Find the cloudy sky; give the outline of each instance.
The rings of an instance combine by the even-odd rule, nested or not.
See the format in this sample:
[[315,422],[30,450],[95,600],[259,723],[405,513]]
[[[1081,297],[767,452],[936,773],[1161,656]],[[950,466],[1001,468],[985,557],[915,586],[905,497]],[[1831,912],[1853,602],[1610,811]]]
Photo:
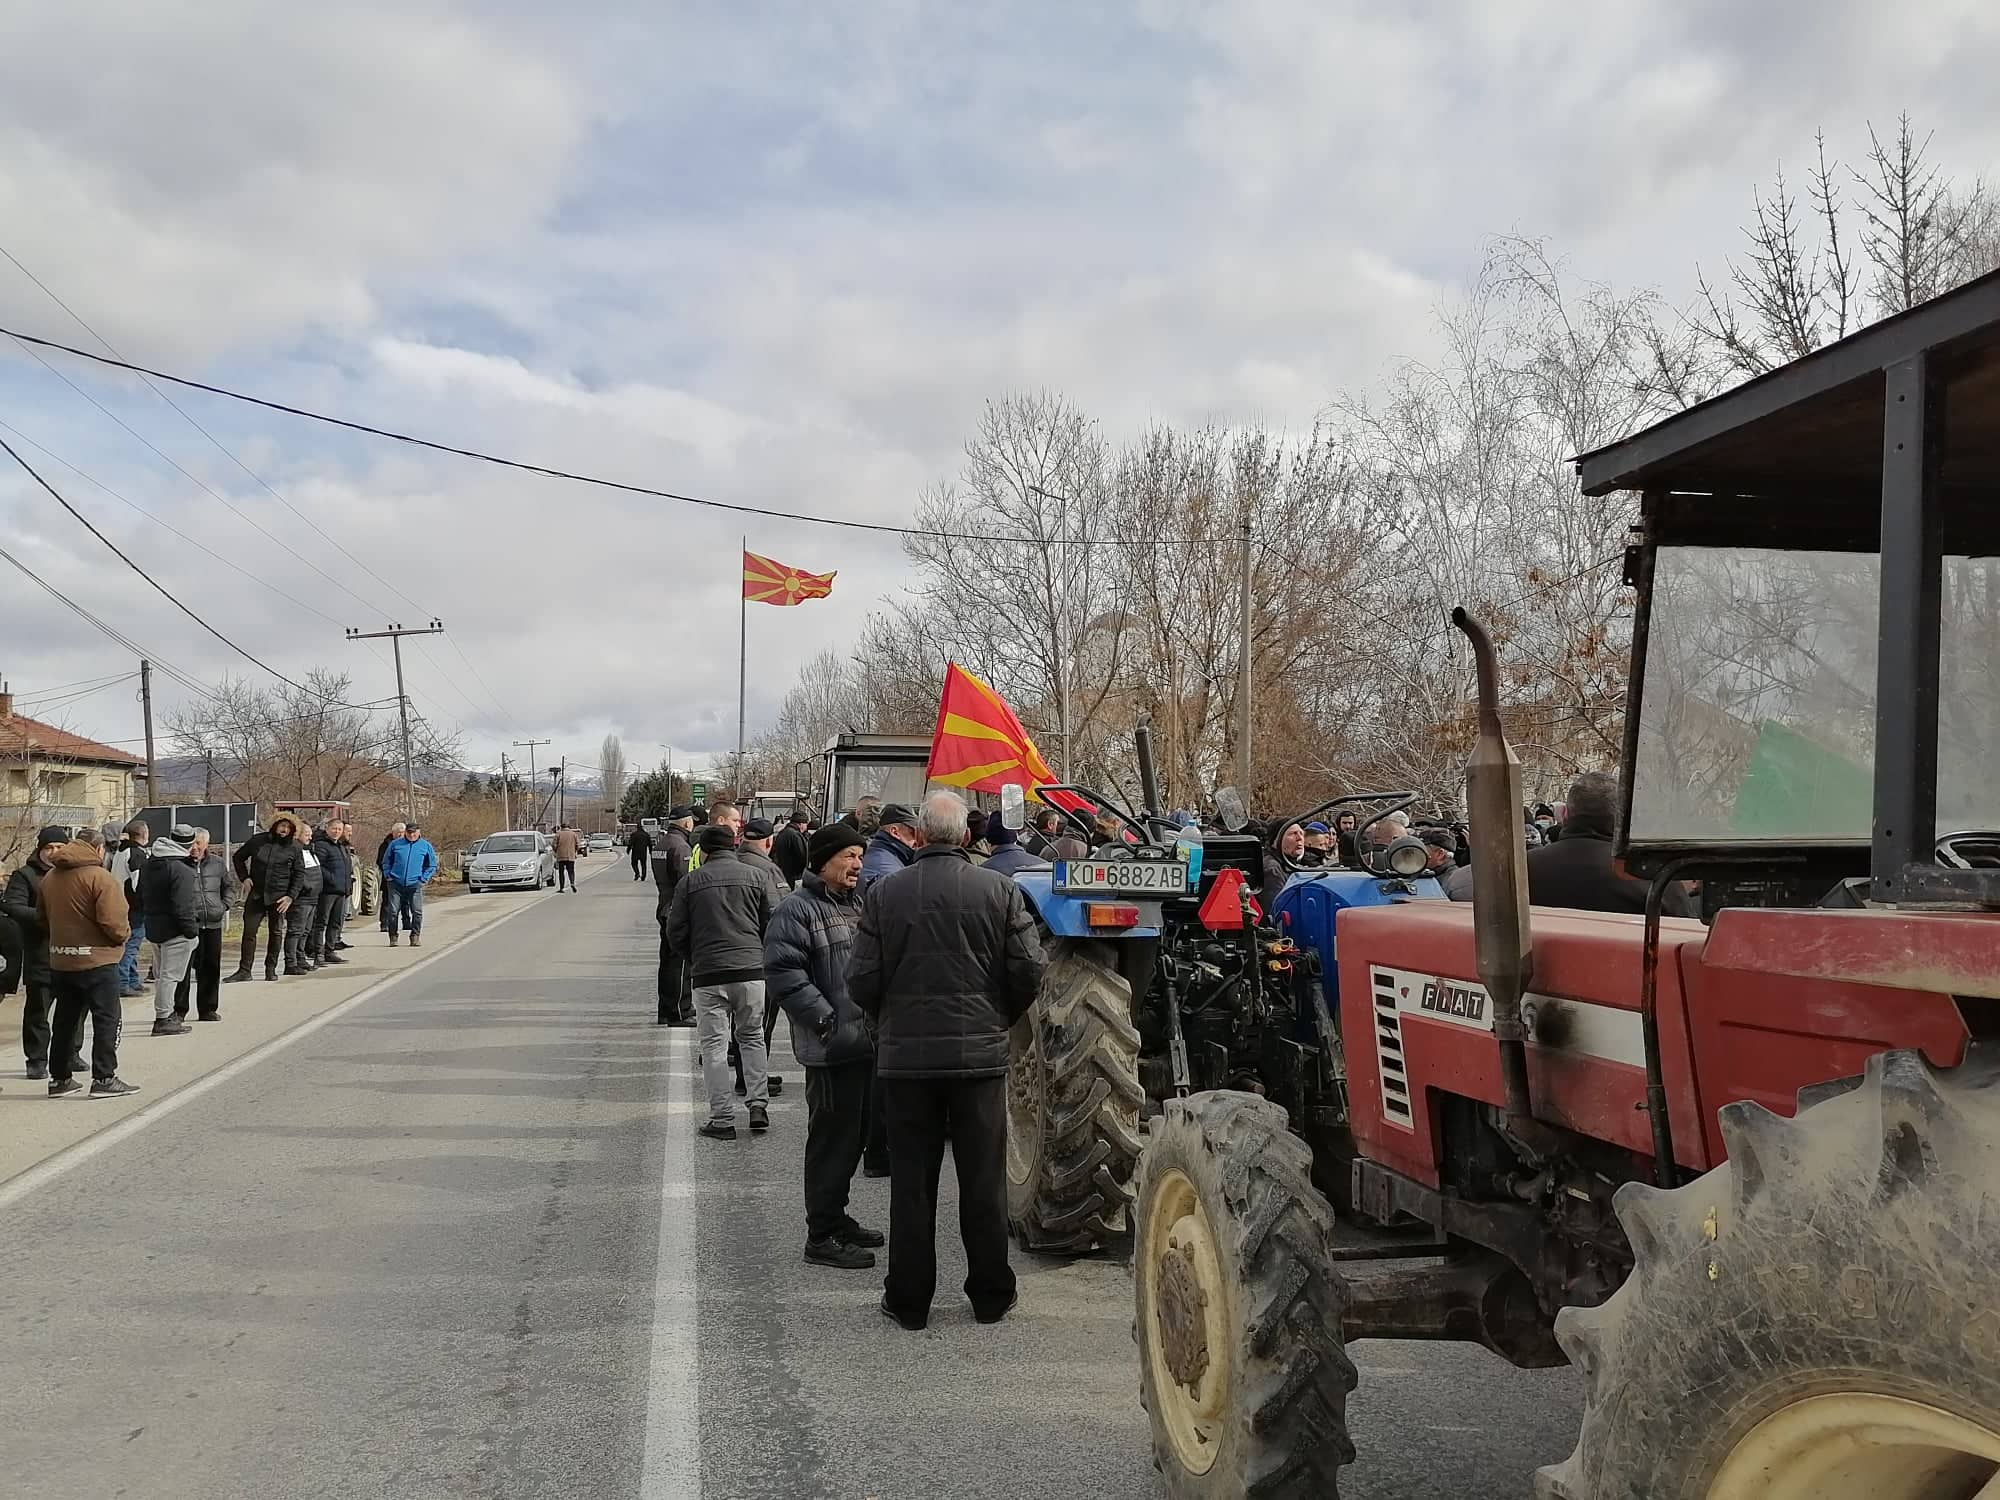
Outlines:
[[[1580,273],[1684,296],[1695,260],[1731,249],[1754,183],[1808,152],[1815,127],[1858,156],[1867,122],[1914,110],[1954,172],[2000,164],[2000,8],[1985,0],[1818,0],[1349,4],[1342,0],[1143,0],[1107,3],[441,3],[70,0],[0,6],[0,245],[127,357],[360,420],[669,489],[826,516],[904,521],[924,483],[949,475],[983,398],[1028,385],[1061,389],[1120,438],[1155,420],[1308,426],[1332,396],[1429,349],[1431,312],[1466,284],[1491,233],[1545,235]],[[341,630],[442,615],[451,635],[408,655],[414,700],[484,764],[529,735],[585,761],[614,729],[638,763],[724,751],[734,738],[738,519],[467,464],[177,392],[227,454],[144,387],[59,355],[50,362],[135,434],[6,341],[0,352],[0,429],[96,524],[224,632],[283,673],[340,665],[367,699],[393,692],[386,654],[344,642]],[[200,681],[254,670],[140,583],[18,471],[0,473],[0,534],[8,551],[133,641]],[[842,577],[832,602],[751,615],[751,733],[806,659],[906,581],[895,539],[798,523],[756,522],[751,548]],[[127,670],[129,653],[0,565],[0,670],[23,698]],[[96,342],[15,266],[0,258],[0,323],[87,347]],[[44,714],[109,740],[141,733],[129,683]]]

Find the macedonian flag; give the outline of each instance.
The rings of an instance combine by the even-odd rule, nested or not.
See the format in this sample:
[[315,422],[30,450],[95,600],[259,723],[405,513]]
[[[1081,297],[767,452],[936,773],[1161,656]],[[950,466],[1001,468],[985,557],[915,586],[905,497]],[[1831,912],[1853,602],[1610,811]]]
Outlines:
[[929,780],[973,791],[996,791],[1010,783],[1030,789],[1056,780],[1012,709],[986,682],[953,663],[948,665],[928,766]]
[[745,550],[743,554],[743,599],[779,606],[797,605],[807,600],[830,596],[835,573],[819,574],[808,573]]

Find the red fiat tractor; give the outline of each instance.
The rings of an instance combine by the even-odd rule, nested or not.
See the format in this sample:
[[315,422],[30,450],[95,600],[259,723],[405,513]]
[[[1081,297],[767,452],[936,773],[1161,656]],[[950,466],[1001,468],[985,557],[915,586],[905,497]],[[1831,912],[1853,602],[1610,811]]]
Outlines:
[[[1158,1461],[1174,1500],[1331,1497],[1353,1448],[1344,1409],[1357,1375],[1346,1344],[1369,1337],[1467,1339],[1523,1367],[1572,1362],[1587,1384],[1576,1451],[1536,1480],[1543,1500],[1996,1500],[2000,1495],[2000,832],[2000,287],[1995,274],[1579,460],[1583,492],[1642,495],[1626,575],[1636,594],[1617,856],[1651,891],[1645,916],[1528,908],[1517,768],[1500,732],[1493,653],[1476,622],[1460,618],[1481,666],[1481,737],[1468,779],[1477,899],[1342,910],[1331,959],[1339,1032],[1322,1061],[1334,1101],[1303,1113],[1251,1092],[1214,1091],[1166,1101],[1139,1165],[1135,1221],[1136,1334]],[[1704,921],[1660,915],[1675,882],[1699,882]]]

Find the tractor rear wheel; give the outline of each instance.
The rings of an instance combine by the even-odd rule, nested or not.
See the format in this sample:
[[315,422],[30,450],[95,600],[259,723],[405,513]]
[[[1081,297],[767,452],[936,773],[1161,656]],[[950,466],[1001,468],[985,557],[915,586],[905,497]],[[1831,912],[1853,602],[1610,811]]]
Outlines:
[[1008,1216],[1024,1249],[1076,1255],[1095,1250],[1125,1227],[1133,1173],[1141,1148],[1139,1113],[1143,1095],[1138,1076],[1139,1035],[1134,1025],[1130,984],[1120,975],[1112,945],[1103,941],[1048,939],[1049,959],[1039,997],[1013,1030],[1008,1088]]
[[2000,1494],[2000,1134],[2000,1046],[1975,1047],[1958,1069],[1935,1071],[1914,1051],[1878,1054],[1844,1090],[1809,1089],[1791,1120],[1744,1101],[1724,1107],[1719,1117],[1730,1160],[1694,1183],[1670,1191],[1628,1184],[1616,1201],[1637,1261],[1628,1282],[1599,1309],[1564,1309],[1555,1326],[1561,1344],[1588,1381],[1584,1421],[1575,1453],[1536,1480],[1542,1500],[1777,1500],[1854,1496],[1872,1500],[1962,1500]]
[[1171,1500],[1327,1500],[1338,1495],[1336,1470],[1355,1456],[1347,1431],[1345,1402],[1357,1379],[1343,1342],[1346,1287],[1332,1258],[1333,1210],[1311,1183],[1311,1150],[1290,1131],[1287,1111],[1270,1100],[1240,1092],[1212,1092],[1168,1101],[1153,1130],[1140,1171],[1134,1273],[1142,1401],[1152,1421],[1155,1458]]

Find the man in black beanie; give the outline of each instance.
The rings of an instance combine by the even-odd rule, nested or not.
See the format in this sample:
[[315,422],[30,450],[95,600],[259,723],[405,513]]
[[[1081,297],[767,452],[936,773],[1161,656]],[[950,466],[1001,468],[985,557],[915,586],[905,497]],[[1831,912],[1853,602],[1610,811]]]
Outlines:
[[837,823],[819,831],[810,842],[801,885],[780,903],[766,932],[764,954],[768,1001],[784,1008],[790,1022],[793,1051],[805,1069],[809,1118],[804,1167],[807,1228],[804,1258],[809,1262],[844,1269],[871,1269],[884,1235],[861,1225],[847,1213],[850,1182],[861,1160],[868,1124],[874,1049],[867,1021],[847,995],[846,969],[860,908],[857,887],[865,838],[851,826]]

